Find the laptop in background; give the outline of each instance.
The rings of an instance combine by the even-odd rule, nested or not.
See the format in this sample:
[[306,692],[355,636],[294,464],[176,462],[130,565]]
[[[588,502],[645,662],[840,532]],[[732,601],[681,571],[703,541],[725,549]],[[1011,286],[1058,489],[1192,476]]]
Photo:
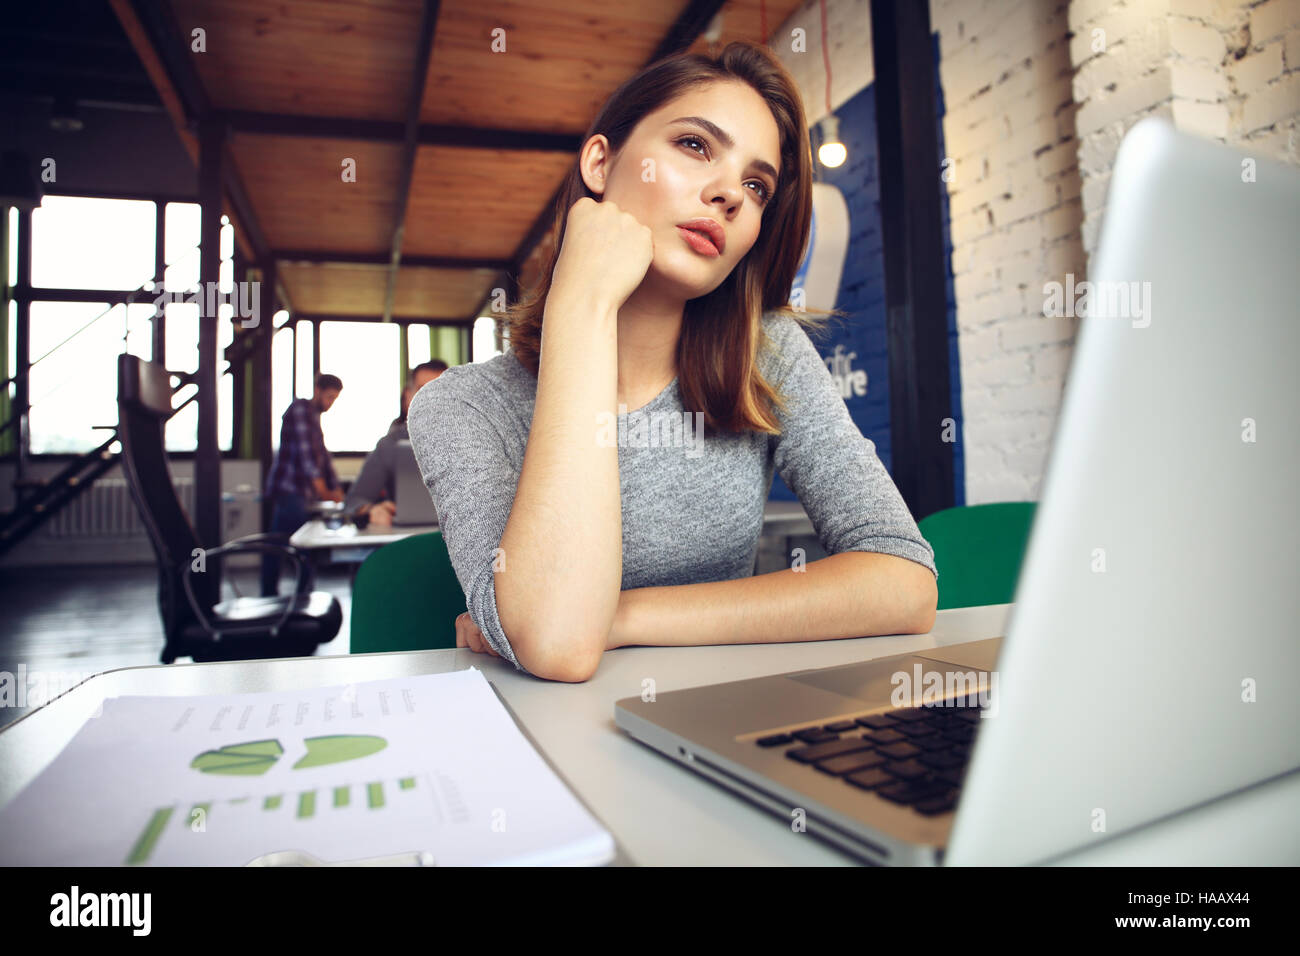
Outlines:
[[397,441],[397,456],[395,500],[396,510],[394,520],[394,526],[434,525],[439,522],[430,493],[425,485],[409,439]]
[[[796,807],[806,813],[806,829],[867,862],[890,864],[1020,864],[1044,862],[1300,769],[1300,696],[1290,681],[1300,667],[1296,573],[1300,563],[1300,506],[1294,483],[1300,460],[1300,329],[1294,291],[1300,252],[1300,171],[1177,132],[1164,120],[1147,119],[1130,130],[1117,155],[1087,302],[1078,275],[1044,287],[1045,304],[1084,310],[1034,523],[1004,637],[851,664],[618,700],[615,722],[631,736],[791,823]],[[908,688],[921,696],[932,672],[943,683],[942,705],[914,697],[897,707],[891,696]],[[1300,845],[1294,820],[1279,822],[1279,839]]]

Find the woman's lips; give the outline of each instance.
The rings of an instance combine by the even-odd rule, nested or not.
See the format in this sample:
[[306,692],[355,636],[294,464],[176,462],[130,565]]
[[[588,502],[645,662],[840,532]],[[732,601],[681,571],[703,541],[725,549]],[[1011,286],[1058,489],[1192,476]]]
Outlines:
[[699,232],[680,226],[676,227],[688,245],[700,254],[714,258],[719,257],[719,252],[710,239]]

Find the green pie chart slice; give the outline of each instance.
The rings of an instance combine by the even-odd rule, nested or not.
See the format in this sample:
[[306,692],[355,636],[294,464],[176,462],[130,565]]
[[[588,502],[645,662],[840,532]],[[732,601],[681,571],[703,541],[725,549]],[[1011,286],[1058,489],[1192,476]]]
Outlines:
[[278,741],[272,739],[231,745],[199,754],[191,763],[191,767],[205,773],[229,775],[261,775],[272,767],[283,754],[283,750]]
[[332,735],[307,738],[303,741],[308,752],[293,765],[293,769],[303,769],[328,765],[361,758],[383,750],[387,745],[387,741],[382,737],[370,735]]

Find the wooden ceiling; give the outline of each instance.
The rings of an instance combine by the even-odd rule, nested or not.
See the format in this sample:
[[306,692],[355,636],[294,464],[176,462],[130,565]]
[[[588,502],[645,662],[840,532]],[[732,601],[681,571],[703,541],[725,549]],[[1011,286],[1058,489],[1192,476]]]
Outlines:
[[[517,295],[530,258],[548,243],[549,206],[595,113],[618,85],[656,58],[682,50],[711,52],[703,33],[715,14],[722,14],[716,50],[735,38],[761,42],[801,5],[799,0],[673,0],[657,4],[600,0],[442,0],[169,0],[109,0],[194,157],[196,123],[205,118],[226,130],[226,200],[244,251],[252,260],[276,259],[282,288],[295,314],[472,322],[496,287]],[[346,160],[355,162],[355,182],[342,176]],[[192,50],[196,30],[202,30],[203,51]]]

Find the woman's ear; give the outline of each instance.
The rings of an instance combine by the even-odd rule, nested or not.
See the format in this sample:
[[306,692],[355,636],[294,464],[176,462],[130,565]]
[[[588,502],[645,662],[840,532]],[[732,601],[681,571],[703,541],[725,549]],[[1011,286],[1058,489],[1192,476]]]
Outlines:
[[603,134],[596,134],[589,139],[580,153],[579,162],[580,175],[588,189],[597,196],[602,196],[605,190],[611,159],[609,141]]

